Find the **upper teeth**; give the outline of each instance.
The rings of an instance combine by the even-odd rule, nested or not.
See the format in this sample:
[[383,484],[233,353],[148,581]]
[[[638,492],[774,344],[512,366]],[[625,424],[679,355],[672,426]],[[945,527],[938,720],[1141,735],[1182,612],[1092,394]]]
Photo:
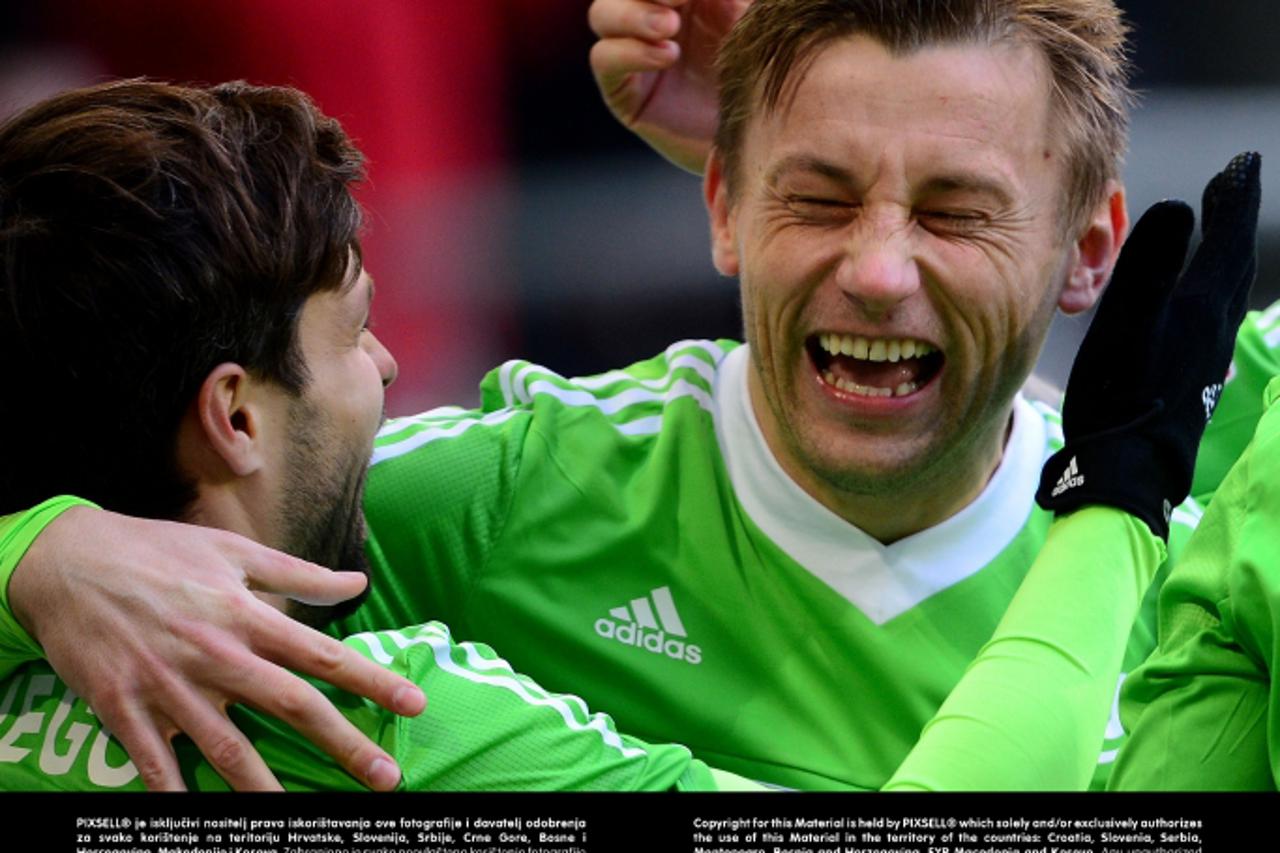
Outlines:
[[851,356],[856,359],[878,362],[886,361],[895,362],[905,358],[922,357],[935,351],[937,348],[926,342],[912,339],[875,339],[831,333],[819,334],[819,342],[822,349],[831,354]]

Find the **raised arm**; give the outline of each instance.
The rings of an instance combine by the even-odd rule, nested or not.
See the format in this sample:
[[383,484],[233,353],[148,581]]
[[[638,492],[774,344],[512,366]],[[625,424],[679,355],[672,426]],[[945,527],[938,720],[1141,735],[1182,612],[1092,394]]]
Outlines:
[[717,100],[714,60],[718,45],[751,0],[594,0],[589,10],[589,23],[599,39],[590,52],[590,63],[604,101],[616,118],[672,163],[697,175],[703,172],[716,126]]
[[9,520],[8,530],[27,526],[27,536],[6,538],[0,558],[17,563],[8,585],[8,602],[18,623],[32,635],[56,670],[126,747],[148,789],[181,790],[184,784],[169,740],[178,732],[187,733],[222,777],[236,789],[275,789],[279,784],[248,740],[226,716],[227,706],[243,702],[284,720],[330,755],[359,780],[380,791],[395,788],[401,773],[389,755],[352,725],[319,691],[289,670],[315,676],[401,714],[415,715],[424,708],[423,694],[412,682],[374,663],[339,642],[293,620],[253,595],[255,591],[274,593],[313,604],[334,604],[361,593],[367,581],[360,573],[330,571],[220,530],[127,517],[85,506],[71,506],[56,514],[33,512]]

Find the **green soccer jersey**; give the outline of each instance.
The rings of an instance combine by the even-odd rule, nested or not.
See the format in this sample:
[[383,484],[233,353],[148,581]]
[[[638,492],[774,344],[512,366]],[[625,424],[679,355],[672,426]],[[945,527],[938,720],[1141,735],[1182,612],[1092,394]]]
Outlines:
[[[345,626],[355,631],[442,615],[461,636],[485,638],[545,685],[581,693],[616,716],[622,728],[644,738],[685,742],[708,764],[772,784],[809,789],[877,789],[884,786],[996,626],[1045,539],[1050,517],[1033,506],[1042,460],[1061,444],[1058,416],[1019,399],[1003,460],[983,493],[960,513],[935,527],[885,547],[816,503],[784,474],[764,443],[747,400],[748,351],[730,342],[674,344],[663,355],[621,371],[571,381],[527,362],[509,362],[484,379],[481,411],[443,409],[389,423],[377,439],[366,499],[374,582],[370,600]],[[1124,668],[1138,664],[1154,645],[1153,621],[1140,618],[1130,638]],[[1188,534],[1200,512],[1192,501],[1173,513],[1173,548]],[[1098,778],[1104,777],[1124,734],[1113,720],[1100,759]]]
[[1251,440],[1263,410],[1264,391],[1272,378],[1280,375],[1280,301],[1263,311],[1249,312],[1238,333],[1232,361],[1218,406],[1207,428],[1199,450],[1191,493],[1201,504],[1207,505],[1218,485]]
[[1223,481],[1201,525],[1169,579],[1160,600],[1160,647],[1124,686],[1122,707],[1124,718],[1133,728],[1133,737],[1122,756],[1112,786],[1123,789],[1273,790],[1280,786],[1280,550],[1280,380],[1272,380],[1260,405],[1267,407],[1251,443]]
[[[429,623],[401,630],[356,634],[345,641],[363,654],[420,684],[431,701],[418,718],[397,717],[372,703],[318,684],[352,722],[396,759],[402,769],[402,790],[716,790],[734,781],[691,758],[688,749],[675,745],[652,746],[618,733],[608,716],[591,712],[576,696],[552,694],[515,672],[485,645],[454,642],[443,624]],[[103,790],[143,788],[135,767],[87,706],[42,662],[25,665],[0,683],[0,790]],[[230,714],[284,786],[292,790],[358,790],[362,786],[294,730],[265,715],[237,705]],[[227,786],[186,739],[176,745],[186,783],[191,790],[226,790]]]

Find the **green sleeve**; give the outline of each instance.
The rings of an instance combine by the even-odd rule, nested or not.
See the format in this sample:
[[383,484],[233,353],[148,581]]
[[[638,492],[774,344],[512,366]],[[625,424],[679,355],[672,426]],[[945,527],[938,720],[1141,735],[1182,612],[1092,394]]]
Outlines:
[[1252,312],[1247,315],[1238,333],[1228,376],[1217,408],[1205,431],[1197,457],[1191,494],[1201,505],[1207,505],[1225,476],[1252,439],[1264,408],[1263,401],[1264,391],[1272,378],[1280,375],[1280,301],[1265,310]]
[[1085,790],[1096,765],[1132,621],[1150,581],[1164,558],[1164,544],[1139,520],[1112,508],[1090,507],[1055,521],[1043,548],[992,637],[943,704],[885,790]]
[[9,582],[18,565],[41,531],[64,511],[78,505],[95,506],[88,502],[71,496],[59,496],[46,501],[29,510],[0,518],[0,677],[8,674],[17,666],[27,661],[43,657],[43,652],[35,641],[18,623],[11,610],[8,595]]
[[[318,684],[344,715],[397,759],[403,773],[401,789],[413,791],[527,791],[536,790],[615,791],[689,789],[717,789],[713,775],[694,762],[687,748],[673,745],[649,745],[618,732],[610,716],[592,711],[576,696],[549,692],[511,667],[484,644],[454,641],[445,625],[434,622],[397,630],[361,633],[344,639],[345,644],[420,685],[429,698],[427,709],[417,717],[399,717],[367,700]],[[355,783],[327,757],[282,723],[258,713],[241,709],[236,720],[286,787],[311,790],[351,788]],[[203,790],[218,788],[222,783],[203,761],[195,763],[194,787]]]
[[682,792],[710,790],[728,792],[765,792],[778,790],[734,773],[713,768],[708,768],[699,761],[695,760],[685,778],[677,784],[676,789]]
[[[579,697],[547,691],[527,676],[517,673],[486,645],[453,641],[444,625],[431,623],[404,631],[362,635],[347,640],[380,661],[393,654],[392,668],[421,685],[430,698],[427,710],[417,718],[395,717],[383,730],[383,746],[396,755],[404,771],[404,787],[413,790],[574,790],[587,791],[670,790],[686,775],[693,757],[684,746],[651,745],[619,733],[608,715],[591,711]],[[385,719],[389,714],[363,700],[361,704],[377,717]]]
[[1280,406],[1275,405],[1280,383],[1268,386],[1266,413],[1259,422],[1256,437],[1223,481],[1184,554],[1169,577],[1160,598],[1160,647],[1129,679],[1122,693],[1122,713],[1132,735],[1117,764],[1110,786],[1123,790],[1273,790],[1280,779],[1280,695],[1274,679],[1277,656],[1277,621],[1280,617],[1280,553],[1275,532],[1280,526]]
[[[550,692],[512,669],[486,646],[454,641],[443,624],[429,623],[398,630],[354,635],[343,641],[365,656],[421,685],[431,701],[418,717],[399,717],[367,700],[322,684],[316,685],[354,725],[394,756],[403,770],[401,789],[415,791],[626,791],[715,790],[749,783],[707,768],[680,745],[649,745],[618,732],[609,716],[592,712],[580,698]],[[142,788],[141,779],[122,749],[88,707],[41,660],[22,667],[0,682],[0,790],[89,790]],[[287,790],[360,790],[360,784],[291,727],[256,710],[236,705],[229,714]],[[188,788],[200,791],[227,790],[225,783],[186,738],[178,738],[174,745]]]
[[[1265,760],[1270,777],[1264,786],[1269,790],[1280,786],[1280,683],[1277,679],[1280,656],[1280,492],[1280,409],[1273,406],[1259,431],[1246,497],[1246,511],[1236,550],[1231,556],[1228,578],[1228,600],[1231,606],[1226,615],[1227,628],[1238,640],[1242,652],[1262,673],[1261,685],[1266,689],[1266,752],[1259,751],[1245,764],[1263,774],[1260,764]],[[1274,382],[1271,390],[1280,391]]]

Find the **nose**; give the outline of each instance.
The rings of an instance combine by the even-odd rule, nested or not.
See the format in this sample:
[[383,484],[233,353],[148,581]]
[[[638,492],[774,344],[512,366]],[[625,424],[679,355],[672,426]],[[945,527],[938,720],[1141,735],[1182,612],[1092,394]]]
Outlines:
[[373,333],[369,332],[365,337],[367,349],[377,368],[381,377],[384,388],[390,386],[398,376],[398,365],[394,357],[390,352]]
[[836,282],[848,299],[857,306],[871,319],[881,319],[920,288],[920,276],[914,250],[910,217],[892,210],[864,209],[863,214],[853,223],[843,256],[836,270]]

